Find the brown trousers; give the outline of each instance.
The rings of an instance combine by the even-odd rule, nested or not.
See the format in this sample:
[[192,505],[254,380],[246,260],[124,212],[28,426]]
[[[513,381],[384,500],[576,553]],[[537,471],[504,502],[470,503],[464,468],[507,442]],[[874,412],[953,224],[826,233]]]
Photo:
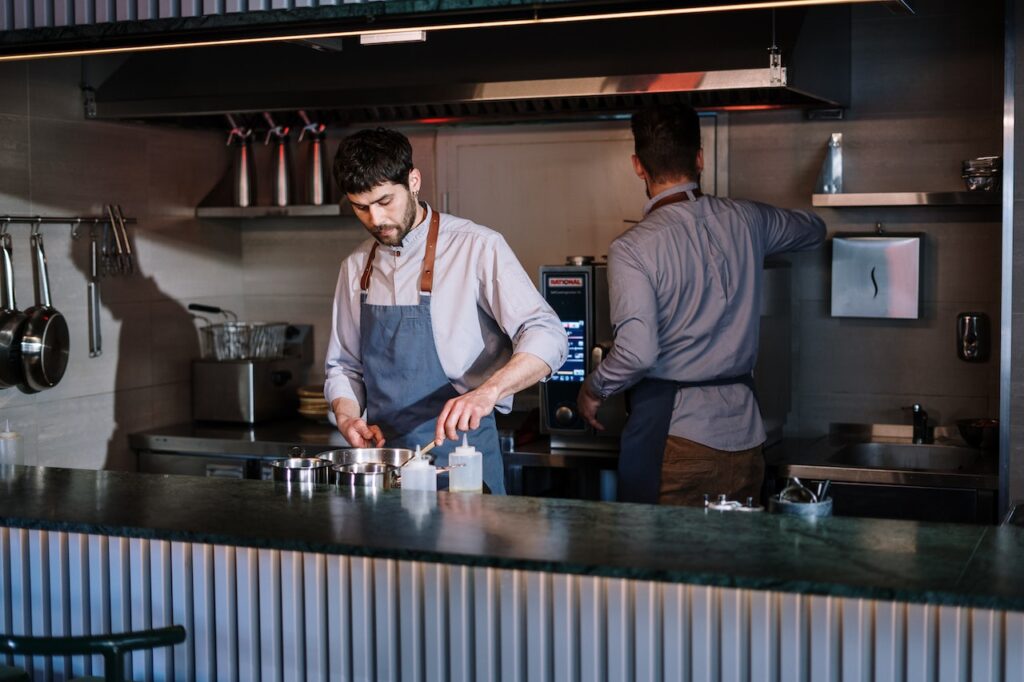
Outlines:
[[765,471],[765,466],[762,446],[735,452],[717,450],[683,438],[670,435],[667,439],[661,473],[659,504],[690,506],[703,506],[705,492],[713,502],[721,494],[726,494],[728,499],[745,503],[749,496],[758,504]]

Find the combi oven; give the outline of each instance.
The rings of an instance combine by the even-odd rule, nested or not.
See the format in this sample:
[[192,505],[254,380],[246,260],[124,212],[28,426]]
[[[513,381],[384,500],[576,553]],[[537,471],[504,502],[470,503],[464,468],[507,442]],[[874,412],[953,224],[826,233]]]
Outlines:
[[568,336],[569,351],[566,362],[549,380],[541,385],[541,431],[550,434],[552,447],[580,447],[594,449],[618,450],[621,432],[627,415],[624,395],[614,396],[604,402],[598,412],[597,419],[605,427],[605,431],[597,431],[584,422],[577,410],[577,396],[584,379],[600,362],[611,347],[612,331],[610,322],[606,262],[596,262],[590,257],[570,257],[565,265],[540,267],[541,293],[558,315]]

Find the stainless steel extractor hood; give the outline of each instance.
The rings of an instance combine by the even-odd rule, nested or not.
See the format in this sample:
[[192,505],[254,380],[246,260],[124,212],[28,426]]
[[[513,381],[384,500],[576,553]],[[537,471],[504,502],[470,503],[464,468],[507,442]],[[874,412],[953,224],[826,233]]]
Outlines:
[[305,110],[330,125],[415,122],[442,123],[599,118],[626,114],[649,102],[687,101],[699,109],[748,110],[789,107],[832,108],[847,105],[850,76],[850,9],[843,6],[771,13],[766,11],[707,16],[577,26],[568,32],[552,26],[430,34],[424,43],[380,46],[344,45],[340,51],[326,53],[295,44],[133,55],[124,60],[103,83],[96,85],[89,115],[103,119],[162,120],[183,124],[223,126],[223,113],[252,114]]

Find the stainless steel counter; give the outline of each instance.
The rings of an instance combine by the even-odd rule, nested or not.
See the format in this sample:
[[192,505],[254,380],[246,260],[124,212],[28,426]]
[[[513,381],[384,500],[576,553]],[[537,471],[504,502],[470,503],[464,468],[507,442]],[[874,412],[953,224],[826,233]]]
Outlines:
[[252,425],[208,422],[190,422],[151,429],[129,435],[129,446],[138,452],[189,455],[271,459],[285,457],[291,447],[300,446],[310,454],[347,446],[347,442],[333,426],[299,418],[290,420],[272,421]]
[[[778,477],[794,477],[865,484],[992,490],[998,490],[998,478],[996,454],[981,450],[968,450],[960,441],[940,439],[934,444],[912,444],[909,439],[894,437],[884,440],[866,441],[834,436],[812,439],[785,439],[779,446],[766,450],[766,464]],[[936,456],[935,466],[904,466],[865,461],[858,462],[842,456],[843,448],[866,444],[885,443],[901,448],[905,452],[919,447],[924,460],[930,453]],[[968,455],[959,459],[953,467],[939,461],[947,448],[959,455]]]

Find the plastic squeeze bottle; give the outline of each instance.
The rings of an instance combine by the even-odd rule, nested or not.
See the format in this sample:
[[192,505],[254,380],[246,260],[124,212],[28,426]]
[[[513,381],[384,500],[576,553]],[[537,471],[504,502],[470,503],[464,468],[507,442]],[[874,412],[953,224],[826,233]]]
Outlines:
[[456,447],[450,456],[449,461],[452,468],[450,474],[450,490],[454,492],[482,492],[482,453],[472,446],[468,446],[468,438],[464,433],[462,445]]
[[436,491],[437,487],[437,477],[436,468],[425,456],[421,455],[419,446],[417,446],[414,456],[401,470],[401,490]]
[[7,420],[5,430],[0,433],[0,465],[21,464],[21,443],[22,439],[19,433],[11,431],[9,420]]

